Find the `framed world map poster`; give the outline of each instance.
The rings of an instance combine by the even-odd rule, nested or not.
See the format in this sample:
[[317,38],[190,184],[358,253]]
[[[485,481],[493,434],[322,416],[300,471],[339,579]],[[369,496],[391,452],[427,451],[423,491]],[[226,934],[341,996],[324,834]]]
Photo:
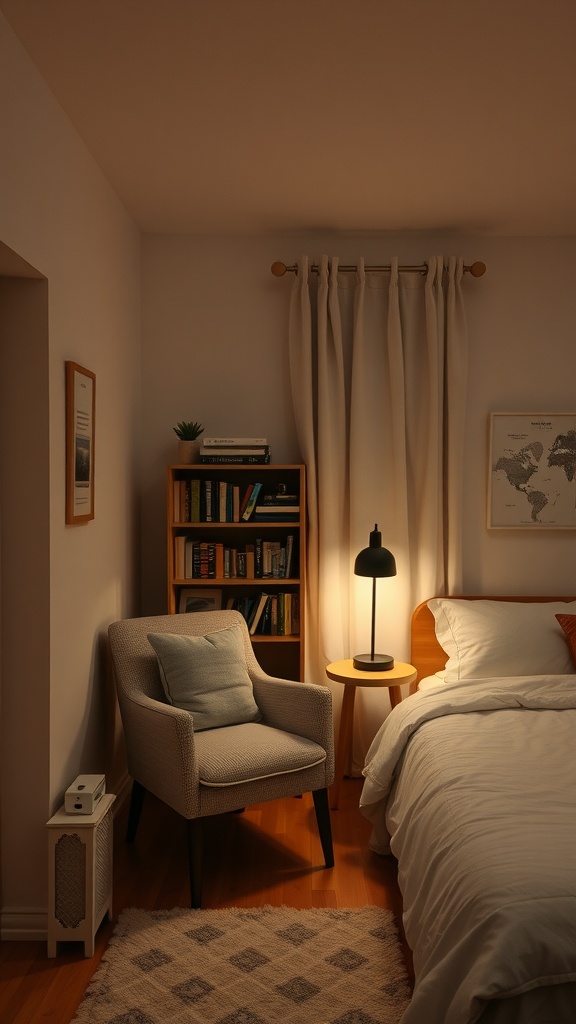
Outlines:
[[576,413],[491,413],[490,418],[488,512],[488,527],[495,529],[576,529]]

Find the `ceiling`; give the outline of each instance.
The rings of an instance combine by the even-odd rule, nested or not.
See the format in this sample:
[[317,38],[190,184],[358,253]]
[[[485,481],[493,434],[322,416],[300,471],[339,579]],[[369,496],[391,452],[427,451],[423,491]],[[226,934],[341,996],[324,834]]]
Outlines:
[[1,11],[131,215],[143,230],[153,232],[249,234],[320,231],[461,233],[485,235],[576,235],[576,0],[45,0],[0,0]]

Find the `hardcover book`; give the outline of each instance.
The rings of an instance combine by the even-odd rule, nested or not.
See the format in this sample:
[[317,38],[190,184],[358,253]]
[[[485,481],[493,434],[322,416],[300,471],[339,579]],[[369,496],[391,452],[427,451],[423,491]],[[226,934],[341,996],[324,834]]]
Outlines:
[[243,447],[266,446],[268,442],[267,438],[263,437],[203,437],[202,447],[214,447],[218,448],[227,447]]
[[200,464],[216,465],[220,464],[227,465],[270,464],[270,453],[262,454],[200,454]]

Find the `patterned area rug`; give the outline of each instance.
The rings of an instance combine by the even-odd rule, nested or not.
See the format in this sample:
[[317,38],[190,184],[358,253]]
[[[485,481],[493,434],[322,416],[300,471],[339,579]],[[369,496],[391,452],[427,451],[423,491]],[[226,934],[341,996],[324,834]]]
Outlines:
[[145,911],[134,909],[122,911],[112,938],[74,1020],[74,1024],[270,1024],[398,1024],[411,995],[392,913],[379,908],[298,910],[266,906],[254,909]]

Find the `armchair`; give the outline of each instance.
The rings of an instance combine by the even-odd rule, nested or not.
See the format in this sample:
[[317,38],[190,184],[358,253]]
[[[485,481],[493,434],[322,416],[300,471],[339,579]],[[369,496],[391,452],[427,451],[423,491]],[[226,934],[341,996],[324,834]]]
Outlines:
[[[202,818],[239,809],[257,803],[312,791],[325,867],[334,865],[328,793],[334,774],[333,731],[330,690],[326,687],[267,676],[256,660],[244,618],[235,610],[133,618],[110,624],[109,640],[127,751],[128,769],[133,781],[126,840],[134,841],[146,792],[152,793],[187,820],[191,907],[201,907]],[[232,627],[240,631],[241,669],[247,671],[259,719],[217,727],[195,728],[194,714],[168,702],[164,672],[148,637],[164,634],[192,637],[211,637]]]

